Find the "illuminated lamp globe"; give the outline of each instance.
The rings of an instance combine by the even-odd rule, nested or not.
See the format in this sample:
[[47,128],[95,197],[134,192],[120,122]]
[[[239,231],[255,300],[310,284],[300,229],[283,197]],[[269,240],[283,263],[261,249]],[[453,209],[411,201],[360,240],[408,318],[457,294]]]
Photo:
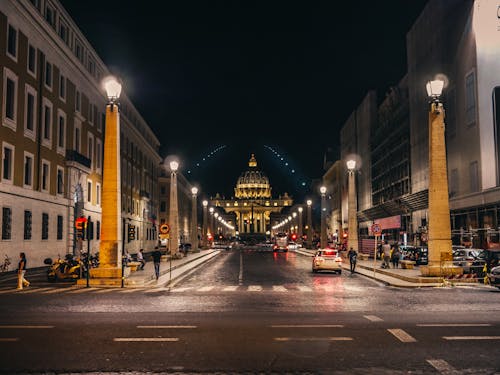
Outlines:
[[191,191],[193,195],[197,195],[198,191],[198,188],[197,187],[193,187],[192,186]]
[[320,192],[322,195],[326,194],[327,188],[325,186],[321,186],[320,188]]
[[444,85],[444,81],[437,79],[439,80],[435,80],[427,82],[426,87],[427,93],[430,98],[437,99],[441,96]]
[[351,159],[346,162],[347,168],[349,171],[353,171],[355,169],[356,165],[356,161]]
[[122,87],[121,85],[115,77],[110,76],[104,80],[103,85],[107,96],[110,101],[114,101],[118,99],[120,96]]

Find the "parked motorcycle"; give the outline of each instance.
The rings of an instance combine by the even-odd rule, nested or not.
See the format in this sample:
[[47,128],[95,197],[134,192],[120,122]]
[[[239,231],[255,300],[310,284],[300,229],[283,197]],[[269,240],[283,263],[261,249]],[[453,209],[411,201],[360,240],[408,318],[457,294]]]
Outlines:
[[87,259],[88,255],[87,251],[86,253],[81,253],[81,259],[80,257],[82,268],[82,277],[86,277],[87,271],[87,263],[89,269],[92,268],[97,268],[99,265],[99,252],[97,252],[93,255],[91,254],[89,259]]
[[47,277],[48,281],[53,282],[60,280],[74,280],[79,279],[82,275],[82,265],[80,259],[75,259],[72,254],[66,254],[65,258],[61,260],[60,256],[53,263],[51,258],[45,259],[44,263],[50,265],[50,266],[47,272]]

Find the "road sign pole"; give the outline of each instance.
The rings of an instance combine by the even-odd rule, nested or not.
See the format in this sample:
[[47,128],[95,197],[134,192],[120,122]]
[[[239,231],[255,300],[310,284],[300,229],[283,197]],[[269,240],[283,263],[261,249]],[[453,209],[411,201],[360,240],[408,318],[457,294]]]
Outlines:
[[377,249],[377,243],[378,235],[375,235],[375,239],[374,254],[374,260],[373,267],[374,273],[374,277],[375,279],[376,265]]

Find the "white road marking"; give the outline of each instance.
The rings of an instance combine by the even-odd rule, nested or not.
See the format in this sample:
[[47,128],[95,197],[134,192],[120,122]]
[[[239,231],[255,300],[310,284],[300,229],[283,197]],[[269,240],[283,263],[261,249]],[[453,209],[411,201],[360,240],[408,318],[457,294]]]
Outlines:
[[179,341],[179,338],[176,338],[169,337],[165,338],[114,338],[113,341],[118,342],[174,342]]
[[402,342],[408,343],[409,342],[416,342],[417,340],[410,335],[408,333],[401,329],[389,329],[387,330]]
[[500,336],[443,336],[443,339],[448,340],[500,340]]
[[248,291],[256,292],[257,291],[262,291],[262,286],[258,285],[249,285],[248,287]]
[[4,289],[0,290],[0,294],[13,293],[17,291],[15,288],[10,288],[8,289]]
[[70,293],[80,289],[71,289],[71,290],[67,288],[51,288],[51,290],[49,290],[41,291],[40,294],[48,294],[65,293]]
[[269,327],[274,328],[342,328],[345,326],[343,325],[333,324],[327,325],[329,324],[324,325],[318,324],[317,325],[311,324],[308,325],[306,324],[302,325],[272,325]]
[[364,315],[364,319],[365,318],[373,322],[378,322],[383,321],[383,319],[377,316],[373,315]]
[[451,323],[437,324],[431,323],[433,324],[417,324],[417,326],[422,327],[484,327],[491,326],[491,324],[487,324],[477,323],[479,324],[473,323]]
[[133,293],[138,291],[142,291],[144,289],[140,288],[121,288],[119,291],[119,293]]
[[235,291],[237,290],[239,286],[227,286],[222,290],[225,291]]
[[290,341],[351,341],[354,339],[350,337],[275,337],[274,340],[277,341],[283,342]]
[[310,287],[302,285],[298,285],[297,288],[299,290],[302,292],[312,292],[312,289]]
[[19,338],[0,338],[0,342],[10,342],[19,341]]
[[140,329],[157,329],[155,328],[162,329],[193,329],[197,328],[197,326],[189,325],[140,325],[136,327]]
[[41,292],[51,290],[54,288],[52,287],[47,287],[43,288],[31,288],[21,291],[21,293],[26,294],[30,293]]
[[448,363],[444,360],[440,359],[427,359],[426,361],[439,372],[443,374],[451,373],[455,373],[456,371],[454,367],[453,367]]
[[0,325],[0,329],[51,329],[55,327],[51,325]]
[[273,285],[273,291],[278,292],[286,292],[288,291],[284,286],[278,285]]
[[83,288],[78,288],[67,292],[66,294],[75,294],[84,293],[86,292],[98,290],[98,288],[92,287],[87,288],[85,287],[81,287]]
[[214,289],[214,286],[204,286],[206,287],[202,287],[198,289],[197,288],[197,292],[205,292],[210,291]]
[[113,288],[102,288],[104,289],[97,290],[93,293],[95,294],[99,294],[108,293],[116,290]]
[[180,287],[182,288],[177,288],[171,289],[171,292],[182,292],[192,289],[192,287]]

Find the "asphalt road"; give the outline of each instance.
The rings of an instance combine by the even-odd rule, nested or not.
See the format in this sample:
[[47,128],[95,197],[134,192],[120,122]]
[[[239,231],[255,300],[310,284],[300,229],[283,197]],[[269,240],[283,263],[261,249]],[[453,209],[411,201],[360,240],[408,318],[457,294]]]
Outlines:
[[102,373],[127,372],[135,374],[148,373],[310,373],[345,374],[500,374],[500,357],[497,352],[500,341],[500,291],[483,286],[407,289],[388,287],[359,275],[315,274],[311,273],[311,259],[292,252],[275,254],[270,251],[247,250],[224,252],[171,287],[159,285],[152,288],[120,289],[77,288],[69,284],[56,285],[40,283],[20,292],[13,291],[8,278],[0,277],[0,329],[1,373]]

